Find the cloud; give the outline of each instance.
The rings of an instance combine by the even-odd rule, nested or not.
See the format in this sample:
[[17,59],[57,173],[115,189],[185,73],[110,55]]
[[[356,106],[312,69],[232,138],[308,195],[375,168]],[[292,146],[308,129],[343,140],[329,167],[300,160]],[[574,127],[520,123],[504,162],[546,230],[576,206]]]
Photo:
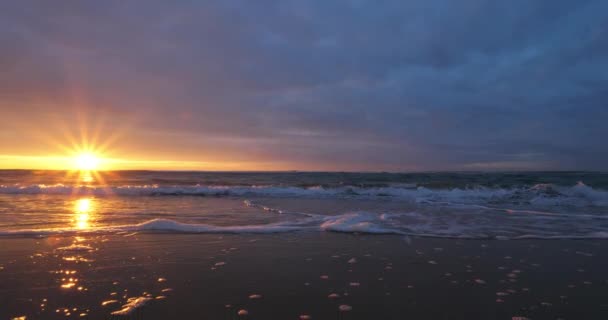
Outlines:
[[[607,170],[608,153],[601,138],[608,135],[607,89],[608,77],[608,4],[603,1],[510,1],[469,0],[463,1],[335,1],[220,1],[168,3],[157,1],[111,1],[101,2],[62,1],[52,4],[42,1],[24,1],[0,4],[0,107],[5,125],[26,119],[43,127],[48,115],[70,118],[76,112],[102,114],[112,119],[112,126],[129,126],[131,143],[164,155],[185,154],[193,160],[278,162],[295,168],[345,170],[421,170],[487,168]],[[0,131],[0,143],[10,139]]]

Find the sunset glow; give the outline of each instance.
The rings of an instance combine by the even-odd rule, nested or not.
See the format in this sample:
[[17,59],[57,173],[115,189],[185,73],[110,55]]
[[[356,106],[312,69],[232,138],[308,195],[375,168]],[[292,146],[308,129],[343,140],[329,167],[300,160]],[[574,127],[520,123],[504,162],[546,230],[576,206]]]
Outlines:
[[471,319],[504,318],[514,320],[555,318],[608,320],[608,281],[605,273],[608,230],[608,120],[608,1],[494,1],[490,0],[326,1],[46,1],[0,1],[0,319],[279,319]]
[[84,170],[88,171],[93,170],[98,170],[101,162],[100,158],[95,155],[96,154],[88,153],[83,153],[78,155],[77,155],[74,160],[74,164],[76,169],[80,170]]

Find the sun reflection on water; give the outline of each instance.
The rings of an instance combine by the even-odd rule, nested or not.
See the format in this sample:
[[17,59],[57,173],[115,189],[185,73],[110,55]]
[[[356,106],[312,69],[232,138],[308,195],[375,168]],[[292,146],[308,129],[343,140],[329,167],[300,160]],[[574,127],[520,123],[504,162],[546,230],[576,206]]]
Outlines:
[[80,174],[80,181],[86,183],[91,183],[95,181],[91,172],[92,171],[82,171]]
[[93,212],[94,207],[94,203],[92,199],[88,198],[82,198],[75,201],[74,208],[74,223],[76,228],[82,230],[90,229],[91,225],[90,224],[91,216]]

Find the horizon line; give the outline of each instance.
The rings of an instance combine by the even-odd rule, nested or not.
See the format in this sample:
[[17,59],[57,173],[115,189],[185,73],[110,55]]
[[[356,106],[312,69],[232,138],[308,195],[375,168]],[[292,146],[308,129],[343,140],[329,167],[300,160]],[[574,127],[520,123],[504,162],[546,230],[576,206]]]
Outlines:
[[116,169],[86,170],[54,169],[38,169],[16,168],[0,168],[0,171],[55,171],[59,172],[78,171],[103,172],[180,172],[185,173],[189,172],[206,173],[378,173],[401,174],[447,173],[608,173],[608,171],[602,170],[566,170],[554,169],[548,170],[526,169],[506,169],[484,170],[420,170],[404,171],[382,170],[301,170],[297,169],[287,170],[190,170],[168,169],[164,170],[154,169]]

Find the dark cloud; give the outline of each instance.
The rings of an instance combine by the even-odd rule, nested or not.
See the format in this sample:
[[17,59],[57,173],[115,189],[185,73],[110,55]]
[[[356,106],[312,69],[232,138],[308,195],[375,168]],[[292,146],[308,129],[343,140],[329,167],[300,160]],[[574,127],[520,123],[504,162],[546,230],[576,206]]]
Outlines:
[[47,115],[67,118],[75,111],[105,114],[113,126],[130,126],[133,143],[166,155],[181,153],[206,161],[205,150],[213,150],[215,160],[280,162],[298,168],[389,170],[412,169],[608,169],[608,152],[602,137],[608,136],[608,3],[604,1],[492,1],[488,0],[342,1],[118,1],[91,2],[67,1],[6,1],[0,4],[0,110],[5,124],[27,118],[43,127]]

